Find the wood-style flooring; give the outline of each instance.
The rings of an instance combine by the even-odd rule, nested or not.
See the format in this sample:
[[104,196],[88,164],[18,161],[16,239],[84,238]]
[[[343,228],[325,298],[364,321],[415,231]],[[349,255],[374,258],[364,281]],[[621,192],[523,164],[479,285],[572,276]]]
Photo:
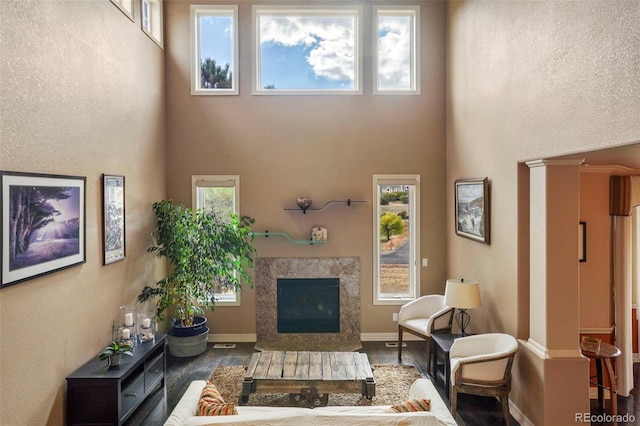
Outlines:
[[[199,356],[184,358],[168,356],[167,364],[166,385],[165,389],[157,391],[144,402],[127,422],[125,426],[161,426],[173,409],[191,381],[199,379],[208,379],[217,366],[247,365],[254,350],[254,343],[237,343],[235,348],[217,349],[210,343],[207,351]],[[486,397],[478,397],[460,394],[458,404],[459,421],[470,426],[492,426],[505,424],[500,404],[497,399]],[[384,342],[362,342],[363,348],[359,351],[367,353],[370,364],[398,364],[397,348],[387,348]],[[426,343],[419,341],[409,341],[403,351],[402,364],[415,366],[424,377],[428,377],[426,365]],[[640,392],[637,385],[629,398],[618,397],[618,414],[634,413],[636,419],[640,419],[640,408],[639,404]],[[448,404],[448,397],[443,390],[443,383],[439,381],[436,386],[443,400]],[[634,364],[634,382],[639,384],[640,364]],[[596,404],[592,401],[592,416],[601,413]],[[519,425],[512,417],[512,425]],[[591,423],[601,425],[607,425],[612,423]]]

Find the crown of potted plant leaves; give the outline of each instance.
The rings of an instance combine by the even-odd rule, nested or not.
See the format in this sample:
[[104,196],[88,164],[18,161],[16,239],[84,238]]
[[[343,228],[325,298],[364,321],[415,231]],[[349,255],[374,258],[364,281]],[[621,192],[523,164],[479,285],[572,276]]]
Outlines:
[[98,355],[98,359],[102,360],[107,359],[113,356],[118,354],[123,355],[133,356],[134,355],[132,351],[132,346],[127,344],[120,344],[114,341],[109,345]]

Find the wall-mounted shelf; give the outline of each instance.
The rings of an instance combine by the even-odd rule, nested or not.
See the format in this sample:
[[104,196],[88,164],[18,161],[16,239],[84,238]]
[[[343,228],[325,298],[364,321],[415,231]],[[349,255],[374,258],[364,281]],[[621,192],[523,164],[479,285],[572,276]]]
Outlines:
[[283,232],[272,232],[266,231],[264,232],[254,232],[254,236],[263,236],[267,238],[271,236],[276,236],[283,237],[293,244],[307,245],[326,244],[328,243],[328,241],[310,240],[312,239],[304,240],[298,240],[294,239],[287,234]]
[[316,208],[309,207],[303,208],[304,207],[290,208],[285,208],[284,211],[294,211],[301,210],[305,215],[307,211],[320,211],[324,209],[331,204],[338,203],[346,203],[348,207],[353,203],[366,203],[366,200],[354,200],[348,199],[346,200],[334,200],[326,202],[322,207]]

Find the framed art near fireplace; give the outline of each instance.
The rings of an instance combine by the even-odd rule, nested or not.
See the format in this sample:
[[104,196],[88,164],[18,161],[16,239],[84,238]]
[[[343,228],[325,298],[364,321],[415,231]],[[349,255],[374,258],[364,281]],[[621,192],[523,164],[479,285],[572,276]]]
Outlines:
[[488,244],[490,243],[490,207],[488,178],[469,179],[459,179],[455,181],[455,230],[457,235]]
[[0,189],[0,205],[2,237],[0,248],[2,263],[0,286],[4,287],[76,265],[85,263],[85,197],[86,177],[0,171],[1,184]]

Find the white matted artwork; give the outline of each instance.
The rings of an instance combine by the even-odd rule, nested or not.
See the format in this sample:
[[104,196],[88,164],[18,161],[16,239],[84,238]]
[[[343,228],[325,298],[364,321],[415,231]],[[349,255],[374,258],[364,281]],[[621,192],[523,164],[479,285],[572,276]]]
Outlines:
[[455,230],[457,235],[488,244],[490,243],[490,213],[489,190],[488,178],[467,179],[459,179],[455,181]]

